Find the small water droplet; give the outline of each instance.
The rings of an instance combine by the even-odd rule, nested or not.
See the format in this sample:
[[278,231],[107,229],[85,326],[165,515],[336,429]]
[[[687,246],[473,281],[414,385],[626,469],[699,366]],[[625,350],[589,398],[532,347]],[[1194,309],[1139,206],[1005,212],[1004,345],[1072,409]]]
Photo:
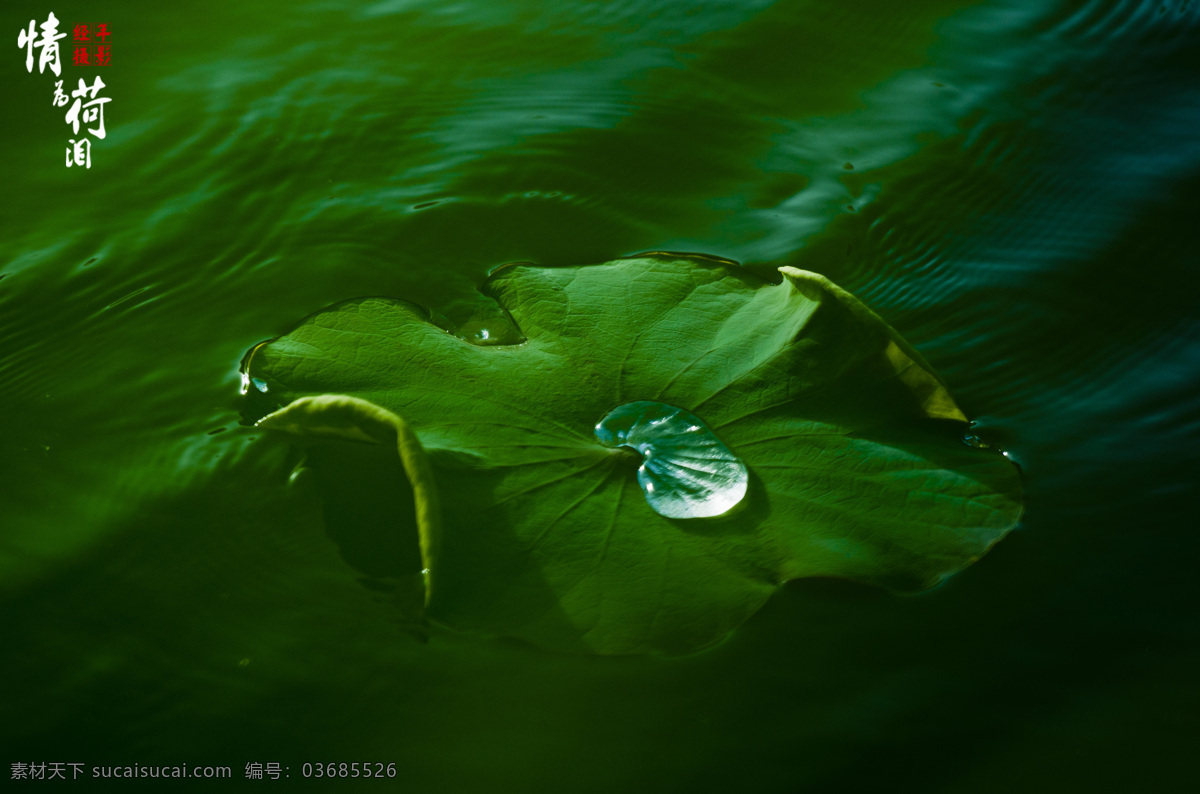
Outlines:
[[250,381],[258,391],[264,393],[268,393],[268,384],[264,380],[257,378],[251,378]]
[[632,449],[642,454],[642,463],[637,472],[637,479],[651,508],[664,517],[680,519],[714,517],[727,513],[743,501],[748,489],[748,473],[746,467],[699,418],[679,408],[654,401],[639,401],[620,406],[609,413],[595,428],[597,441],[608,447]]
[[977,448],[984,449],[988,449],[992,446],[970,430],[964,434],[962,441],[965,445]]

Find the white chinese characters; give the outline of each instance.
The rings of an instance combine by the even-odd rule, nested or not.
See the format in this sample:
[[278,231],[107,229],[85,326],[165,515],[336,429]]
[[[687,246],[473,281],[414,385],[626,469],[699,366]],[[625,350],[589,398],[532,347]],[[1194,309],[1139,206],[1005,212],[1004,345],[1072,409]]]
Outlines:
[[[104,124],[104,105],[112,100],[109,97],[96,99],[97,93],[106,86],[97,75],[92,86],[88,87],[82,77],[78,82],[78,88],[72,92],[71,96],[76,98],[65,117],[66,123],[71,124],[75,135],[79,132],[81,117],[83,122],[88,123],[95,121],[99,124],[97,128],[88,128],[87,132],[99,139],[104,139],[106,135]],[[82,101],[85,97],[93,100],[84,105]]]
[[40,75],[48,65],[56,76],[61,76],[61,62],[60,58],[58,40],[66,37],[66,33],[59,33],[57,29],[59,21],[52,11],[48,16],[47,20],[40,25],[41,37],[37,38],[35,31],[36,20],[30,20],[27,29],[19,32],[18,39],[18,47],[26,48],[26,67],[28,72],[32,73],[33,67],[33,50],[36,48],[40,50],[38,65]]
[[[105,124],[105,105],[112,101],[111,97],[99,95],[107,86],[97,74],[90,85],[84,78],[78,78],[77,87],[68,94],[64,86],[67,80],[61,79],[55,81],[51,105],[60,108],[70,105],[65,114],[64,122],[71,126],[74,137],[69,139],[65,152],[65,167],[81,166],[90,170],[92,138],[103,140],[107,134]],[[26,72],[33,73],[35,50],[37,50],[38,74],[43,74],[47,68],[57,77],[61,77],[62,71],[59,43],[67,34],[58,32],[59,20],[52,11],[40,25],[31,19],[27,27],[18,33],[17,45],[25,50]],[[76,44],[74,48],[73,65],[107,66],[111,57],[111,46],[106,43],[112,34],[107,23],[96,25],[96,40],[106,42],[92,47],[86,43],[92,41],[89,25],[83,24],[74,26]],[[86,133],[81,135],[81,126]]]
[[91,168],[90,148],[91,150],[91,140],[87,138],[78,139],[69,139],[69,144],[66,150],[66,166],[68,167],[81,165],[87,168]]

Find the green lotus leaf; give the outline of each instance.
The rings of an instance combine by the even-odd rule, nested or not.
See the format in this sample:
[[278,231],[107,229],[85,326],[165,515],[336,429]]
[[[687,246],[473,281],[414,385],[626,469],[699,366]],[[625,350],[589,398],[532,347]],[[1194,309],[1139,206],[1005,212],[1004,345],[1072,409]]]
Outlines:
[[[430,571],[428,617],[453,628],[521,638],[554,649],[602,653],[688,653],[720,640],[757,610],[783,582],[800,577],[837,576],[903,591],[928,588],[971,563],[1015,525],[1022,509],[1018,471],[1002,454],[962,443],[967,421],[940,379],[914,350],[862,303],[820,275],[784,267],[782,283],[772,284],[723,259],[658,252],[601,264],[566,268],[507,266],[491,275],[482,290],[507,312],[526,339],[519,344],[478,346],[444,331],[414,304],[383,298],[352,299],[311,316],[290,333],[250,351],[243,363],[247,387],[283,408],[263,425],[307,435],[332,434],[396,444],[416,495],[417,531]],[[669,491],[655,504],[653,488]],[[656,469],[650,458],[670,458]]]

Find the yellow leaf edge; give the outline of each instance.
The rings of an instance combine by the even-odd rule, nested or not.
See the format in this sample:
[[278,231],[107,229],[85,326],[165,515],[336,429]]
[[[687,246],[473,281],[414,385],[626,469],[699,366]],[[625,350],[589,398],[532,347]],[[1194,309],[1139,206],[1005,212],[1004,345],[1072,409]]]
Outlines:
[[432,466],[427,454],[413,430],[400,416],[369,401],[346,395],[327,394],[299,398],[259,420],[255,427],[301,436],[339,438],[374,443],[395,444],[405,473],[413,491],[424,587],[424,604],[428,608],[432,595],[442,528],[440,501]]
[[882,354],[896,375],[917,398],[925,415],[934,419],[946,419],[967,422],[967,417],[956,404],[947,386],[919,352],[901,338],[899,334],[879,316],[857,298],[822,275],[788,266],[777,269],[793,287],[802,292],[814,288],[834,298],[859,320],[884,332],[890,342]]

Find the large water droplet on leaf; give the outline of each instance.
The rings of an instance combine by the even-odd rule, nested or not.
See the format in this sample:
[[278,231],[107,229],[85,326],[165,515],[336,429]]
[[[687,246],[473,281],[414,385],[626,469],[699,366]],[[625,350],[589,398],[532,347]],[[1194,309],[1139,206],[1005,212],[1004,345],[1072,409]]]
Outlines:
[[644,459],[636,475],[651,508],[665,517],[679,519],[713,517],[726,513],[742,501],[747,491],[748,475],[746,467],[699,418],[682,409],[654,401],[639,401],[622,405],[610,412],[596,425],[595,435],[602,444],[611,447],[628,447],[640,452]]

